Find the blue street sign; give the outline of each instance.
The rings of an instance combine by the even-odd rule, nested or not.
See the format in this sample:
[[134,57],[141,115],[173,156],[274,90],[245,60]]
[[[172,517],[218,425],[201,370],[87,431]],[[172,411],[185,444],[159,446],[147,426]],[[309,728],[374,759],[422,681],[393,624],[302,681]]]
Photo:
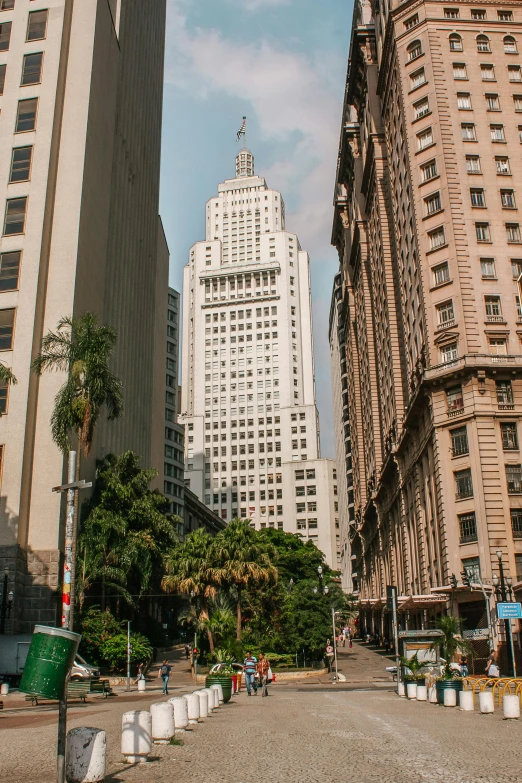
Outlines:
[[499,619],[522,619],[522,604],[517,602],[505,602],[497,604],[497,613]]

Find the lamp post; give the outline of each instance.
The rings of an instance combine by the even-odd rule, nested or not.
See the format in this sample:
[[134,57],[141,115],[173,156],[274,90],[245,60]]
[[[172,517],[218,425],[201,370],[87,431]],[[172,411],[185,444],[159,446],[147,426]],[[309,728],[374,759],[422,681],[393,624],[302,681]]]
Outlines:
[[[499,594],[502,602],[507,602],[508,598],[508,590],[509,592],[509,600],[511,600],[512,594],[511,586],[512,582],[511,577],[505,578],[502,557],[502,552],[499,548],[496,553],[498,560],[500,578],[495,575],[493,577],[493,583],[496,589],[497,603]],[[505,619],[504,622],[507,646],[509,676],[516,677],[516,670],[512,631],[510,619]]]
[[13,591],[8,592],[9,570],[6,566],[4,570],[4,574],[2,598],[0,610],[0,634],[5,634],[5,623],[6,617],[9,618],[13,602]]

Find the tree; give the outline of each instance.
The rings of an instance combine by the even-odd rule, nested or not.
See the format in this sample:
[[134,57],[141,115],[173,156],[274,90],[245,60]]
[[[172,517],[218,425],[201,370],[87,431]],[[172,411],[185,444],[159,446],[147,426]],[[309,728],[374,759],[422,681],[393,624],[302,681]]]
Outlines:
[[280,580],[287,585],[292,578],[295,583],[304,579],[317,579],[319,565],[323,570],[323,579],[328,580],[333,572],[325,562],[324,555],[311,540],[304,541],[300,535],[290,533],[274,528],[266,528],[257,532],[258,539],[261,544],[270,546],[277,552],[276,565]]
[[88,454],[92,443],[95,426],[105,405],[108,421],[116,420],[123,412],[123,403],[121,383],[109,368],[109,362],[117,339],[115,330],[106,325],[99,326],[97,317],[89,312],[77,318],[65,317],[60,320],[55,332],[50,331],[43,338],[40,352],[33,362],[32,367],[37,374],[47,371],[59,371],[67,373],[67,379],[57,394],[51,418],[52,438],[64,454],[71,449],[70,437],[71,431],[76,433],[79,449],[83,449],[84,455]]
[[82,618],[81,625],[81,629],[82,637],[80,645],[80,652],[85,655],[88,661],[97,665],[101,664],[103,659],[102,652],[102,646],[110,637],[121,634],[122,630],[120,624],[109,610],[102,610],[97,606],[92,606]]
[[237,594],[236,638],[240,642],[242,634],[242,600],[243,592],[247,587],[260,585],[276,581],[278,576],[277,570],[272,563],[272,559],[276,556],[275,550],[271,545],[260,542],[256,531],[251,528],[247,520],[234,519],[216,536],[215,543],[216,556],[219,563],[218,578],[221,584],[235,587]]
[[0,382],[10,385],[9,384],[15,385],[17,382],[17,380],[13,373],[11,369],[2,362],[0,362]]
[[459,650],[466,654],[473,655],[473,648],[470,642],[462,637],[462,624],[459,619],[451,615],[441,616],[437,621],[436,628],[443,634],[434,640],[430,647],[433,650],[439,650],[441,657],[445,659],[444,670],[444,679],[451,679],[453,675],[450,665],[454,660],[456,654]]

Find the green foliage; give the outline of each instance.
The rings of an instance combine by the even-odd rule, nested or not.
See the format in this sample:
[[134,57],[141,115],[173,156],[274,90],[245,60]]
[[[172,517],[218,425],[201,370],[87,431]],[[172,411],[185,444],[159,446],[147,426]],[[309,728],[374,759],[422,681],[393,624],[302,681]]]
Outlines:
[[[101,648],[101,652],[104,662],[106,662],[112,671],[123,672],[126,670],[127,655],[127,634],[120,633],[105,640]],[[152,648],[148,639],[140,633],[131,633],[131,664],[134,666],[142,662],[146,663],[152,658]]]
[[451,615],[439,617],[436,626],[443,634],[432,642],[430,649],[439,651],[441,657],[445,659],[444,669],[442,679],[453,679],[459,676],[458,672],[453,671],[450,667],[451,662],[453,662],[458,651],[473,656],[474,652],[472,644],[462,637],[462,624],[459,619]]
[[4,383],[8,385],[10,384],[14,385],[17,384],[17,380],[13,373],[11,369],[2,362],[0,362],[0,382]]
[[121,633],[121,625],[111,613],[108,609],[102,610],[97,606],[91,606],[81,620],[81,632],[82,636],[80,648],[80,652],[88,661],[100,666],[103,662],[102,648],[105,642],[110,638]]

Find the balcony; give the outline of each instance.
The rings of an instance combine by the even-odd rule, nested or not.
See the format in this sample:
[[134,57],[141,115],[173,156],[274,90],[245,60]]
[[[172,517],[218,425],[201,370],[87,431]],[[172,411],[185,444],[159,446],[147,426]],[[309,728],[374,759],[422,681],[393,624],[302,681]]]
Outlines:
[[506,322],[504,316],[501,314],[488,314],[486,317],[486,323],[504,323]]
[[437,331],[438,331],[449,328],[453,328],[456,326],[456,322],[455,318],[452,318],[438,324],[437,327]]

